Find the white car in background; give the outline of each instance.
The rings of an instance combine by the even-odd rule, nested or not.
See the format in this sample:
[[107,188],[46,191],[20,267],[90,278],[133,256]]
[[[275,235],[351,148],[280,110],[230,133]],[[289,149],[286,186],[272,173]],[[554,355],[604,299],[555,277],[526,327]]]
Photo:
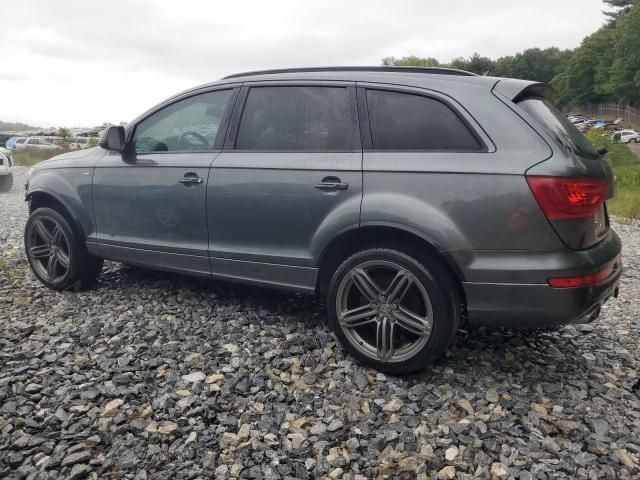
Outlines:
[[11,189],[13,184],[13,175],[12,171],[13,167],[13,159],[10,150],[0,147],[0,192],[5,192]]
[[612,135],[612,141],[618,141],[625,144],[632,143],[640,143],[640,134],[634,130],[627,129],[616,132]]
[[[82,149],[87,148],[91,146],[97,146],[97,141],[98,141],[97,137],[75,137],[70,143],[69,147],[72,149]],[[94,140],[93,144],[92,144],[91,140]]]
[[18,138],[15,145],[15,149],[17,150],[29,148],[33,148],[43,150],[59,150],[62,148],[42,138],[32,137],[24,137],[22,138]]
[[621,143],[639,143],[640,141],[640,134],[637,132],[633,130],[623,130],[620,132],[621,136]]

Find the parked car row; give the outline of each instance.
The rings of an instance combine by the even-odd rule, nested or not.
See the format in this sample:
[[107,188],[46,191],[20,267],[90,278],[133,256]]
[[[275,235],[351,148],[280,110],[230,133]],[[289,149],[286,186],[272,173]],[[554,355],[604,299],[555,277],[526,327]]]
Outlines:
[[59,137],[37,137],[12,137],[7,140],[5,144],[6,148],[11,149],[22,149],[33,148],[41,150],[81,149],[96,146],[98,142],[97,137],[75,137],[71,139],[63,139]]
[[622,130],[624,128],[621,123],[623,118],[619,118],[612,122],[601,118],[588,118],[581,114],[570,113],[567,117],[570,122],[579,130],[584,133],[592,129],[602,129],[611,133]]
[[567,118],[577,129],[583,133],[585,133],[592,129],[601,129],[610,133],[612,142],[629,143],[636,143],[640,142],[638,132],[632,129],[625,129],[622,123],[622,118],[619,118],[612,122],[602,119],[588,118],[581,114],[577,113],[568,113]]

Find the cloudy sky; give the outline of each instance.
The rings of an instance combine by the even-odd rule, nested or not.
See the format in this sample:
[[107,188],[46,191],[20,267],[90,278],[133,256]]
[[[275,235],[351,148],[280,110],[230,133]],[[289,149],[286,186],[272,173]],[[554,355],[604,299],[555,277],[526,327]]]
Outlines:
[[0,120],[24,122],[40,126],[91,126],[106,122],[128,121],[159,101],[179,91],[235,72],[267,68],[324,65],[379,65],[381,57],[410,55],[431,56],[443,61],[477,52],[492,57],[513,54],[530,46],[572,48],[604,22],[601,0],[450,0],[282,1],[278,0],[225,2],[210,0],[112,0],[105,2],[56,0],[21,0],[5,6],[0,38]]

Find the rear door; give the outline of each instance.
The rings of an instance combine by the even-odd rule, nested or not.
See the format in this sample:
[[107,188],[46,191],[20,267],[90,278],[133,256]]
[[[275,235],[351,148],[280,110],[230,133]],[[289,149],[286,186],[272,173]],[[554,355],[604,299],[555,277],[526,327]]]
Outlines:
[[206,188],[210,165],[221,148],[224,131],[236,91],[228,87],[222,89],[186,96],[156,110],[136,124],[125,155],[110,152],[99,161],[94,171],[93,192],[98,246],[101,256],[127,263],[139,264],[209,276],[208,237],[206,218]]
[[209,179],[207,202],[209,233],[209,246],[214,276],[229,277],[264,284],[276,284],[302,290],[313,290],[315,286],[319,253],[329,240],[342,231],[358,227],[362,189],[362,153],[359,134],[354,83],[296,82],[268,82],[245,85],[237,101],[224,150],[215,160]]

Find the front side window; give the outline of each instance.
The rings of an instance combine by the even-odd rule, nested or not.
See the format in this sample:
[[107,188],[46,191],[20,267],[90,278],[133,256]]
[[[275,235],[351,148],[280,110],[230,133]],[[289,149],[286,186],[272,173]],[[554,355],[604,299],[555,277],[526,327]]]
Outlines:
[[19,144],[24,144],[26,140],[27,139],[19,139],[14,143]]
[[223,90],[197,95],[174,103],[151,115],[138,124],[135,131],[134,140],[136,153],[191,151],[208,151],[213,149],[220,124],[231,98],[232,90]]
[[453,151],[462,152],[483,150],[481,144],[457,114],[446,104],[433,98],[401,92],[370,89],[366,93],[367,103],[373,147],[376,150]]
[[238,132],[235,148],[241,150],[280,151],[348,151],[360,148],[356,114],[349,101],[349,93],[346,87],[305,86],[276,86],[274,87],[255,87],[250,90],[246,100]]

